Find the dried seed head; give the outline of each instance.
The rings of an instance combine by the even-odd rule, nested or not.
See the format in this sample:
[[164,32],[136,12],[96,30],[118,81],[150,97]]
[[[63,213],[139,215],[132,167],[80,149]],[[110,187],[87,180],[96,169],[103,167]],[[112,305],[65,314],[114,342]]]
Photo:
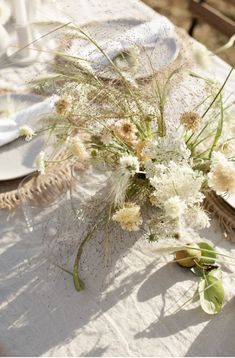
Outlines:
[[199,114],[198,114],[195,112],[186,112],[182,114],[180,118],[180,123],[184,125],[185,128],[194,132],[196,132],[200,127],[202,120],[202,119]]
[[55,103],[56,112],[61,116],[66,116],[70,112],[72,104],[72,99],[69,97],[62,97],[57,101]]

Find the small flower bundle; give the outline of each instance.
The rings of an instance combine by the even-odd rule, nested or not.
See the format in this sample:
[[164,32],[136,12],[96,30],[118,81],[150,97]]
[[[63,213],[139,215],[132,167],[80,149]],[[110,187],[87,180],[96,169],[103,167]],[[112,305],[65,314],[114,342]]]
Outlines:
[[[49,128],[53,127],[59,149],[64,148],[68,153],[68,157],[74,157],[78,161],[85,162],[95,166],[100,163],[111,173],[107,196],[103,199],[107,208],[107,223],[120,226],[122,231],[137,232],[151,242],[169,239],[181,242],[201,241],[199,230],[209,227],[211,221],[203,207],[205,190],[213,190],[220,194],[235,194],[235,185],[234,116],[231,108],[226,112],[223,105],[222,91],[229,77],[216,93],[212,93],[201,103],[190,111],[186,111],[174,119],[176,125],[174,129],[169,127],[166,118],[166,105],[172,78],[179,73],[181,69],[173,72],[161,84],[155,79],[147,90],[142,83],[134,85],[123,76],[120,68],[110,60],[110,64],[119,77],[118,85],[110,81],[103,80],[91,71],[84,70],[74,57],[66,67],[57,65],[55,79],[61,79],[62,84],[57,93],[61,97],[55,105],[57,114],[50,119]],[[77,274],[78,263],[76,259],[74,279],[76,289],[82,289],[83,285]],[[230,128],[227,133],[223,127]],[[105,215],[103,210],[100,215]]]
[[19,132],[20,137],[24,137],[26,141],[28,141],[32,140],[32,138],[36,135],[33,129],[27,125],[23,125],[25,126],[20,127]]

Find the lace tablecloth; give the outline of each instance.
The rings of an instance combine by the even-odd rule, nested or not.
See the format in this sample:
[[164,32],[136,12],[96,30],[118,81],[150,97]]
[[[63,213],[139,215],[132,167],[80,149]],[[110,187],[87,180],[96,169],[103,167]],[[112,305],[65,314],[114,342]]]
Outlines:
[[[192,303],[181,310],[176,309],[181,305],[193,294],[196,284],[192,276],[177,266],[167,262],[166,258],[156,257],[150,244],[138,242],[132,239],[120,240],[115,243],[112,264],[106,267],[101,262],[101,244],[97,241],[83,264],[82,273],[87,283],[87,289],[79,294],[74,289],[71,275],[51,267],[45,259],[49,252],[54,250],[49,241],[53,234],[53,226],[37,230],[30,235],[26,233],[21,208],[12,213],[0,211],[0,314],[0,347],[6,355],[21,356],[206,356],[233,356],[235,351],[235,301],[233,297],[235,292],[233,277],[230,271],[225,273],[224,282],[226,293],[226,303],[220,315],[211,317],[202,312],[197,303]],[[137,0],[89,0],[90,12],[80,5],[79,0],[56,1],[56,7],[60,5],[64,13],[77,21],[130,17],[146,19],[153,17],[153,11]],[[11,82],[15,86],[23,86],[27,69],[8,69],[0,72],[0,87]],[[235,253],[235,245],[223,239],[219,226],[215,222],[210,229],[205,231],[205,236],[221,249]],[[62,206],[57,214],[55,227],[70,241],[72,219],[69,209]],[[229,66],[215,56],[210,74],[223,81],[229,70]],[[53,14],[43,9],[41,15],[51,20]],[[90,176],[90,185],[99,178]],[[231,89],[234,88],[234,77],[230,82]],[[73,240],[77,239],[73,228]],[[8,82],[4,71],[8,71]]]

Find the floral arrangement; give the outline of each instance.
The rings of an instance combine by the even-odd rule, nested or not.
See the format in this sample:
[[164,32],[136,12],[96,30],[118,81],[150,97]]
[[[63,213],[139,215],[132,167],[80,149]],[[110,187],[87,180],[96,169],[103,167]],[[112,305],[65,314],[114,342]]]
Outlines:
[[[233,103],[223,99],[223,90],[232,70],[231,70],[222,86],[202,78],[207,88],[207,97],[195,108],[181,113],[179,117],[172,119],[170,127],[167,116],[166,105],[170,89],[175,78],[182,76],[198,76],[184,68],[177,68],[161,79],[153,75],[148,84],[138,83],[126,73],[126,63],[139,67],[132,57],[133,51],[128,55],[112,60],[104,53],[117,77],[116,81],[107,81],[94,71],[91,64],[84,60],[64,54],[56,54],[59,59],[55,67],[55,73],[36,81],[38,88],[54,82],[58,98],[55,104],[55,115],[46,118],[44,131],[48,131],[54,139],[54,144],[58,151],[65,150],[67,160],[71,158],[87,167],[103,165],[109,174],[106,196],[102,200],[102,211],[98,211],[101,203],[97,202],[97,215],[95,224],[91,230],[87,232],[75,259],[73,274],[75,288],[79,291],[85,287],[78,273],[79,261],[84,245],[91,237],[99,224],[98,216],[109,225],[119,225],[123,232],[139,232],[142,237],[159,246],[160,252],[164,248],[175,255],[175,261],[182,266],[189,268],[192,272],[200,277],[198,292],[202,308],[208,313],[212,314],[220,312],[224,297],[224,290],[221,282],[220,257],[225,259],[226,255],[221,255],[200,236],[200,230],[210,227],[210,218],[203,205],[206,191],[214,191],[219,195],[235,194],[235,129]],[[37,159],[38,170],[43,174],[51,161],[42,151]],[[27,140],[35,134],[23,128]],[[78,32],[94,43],[87,33],[80,29]],[[96,43],[98,50],[103,50]]]

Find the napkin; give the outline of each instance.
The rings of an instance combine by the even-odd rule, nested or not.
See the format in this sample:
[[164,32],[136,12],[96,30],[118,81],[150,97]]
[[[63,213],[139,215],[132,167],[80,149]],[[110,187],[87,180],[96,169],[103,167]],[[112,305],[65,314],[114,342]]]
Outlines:
[[52,113],[56,99],[56,95],[52,97],[48,98],[41,102],[33,105],[26,109],[17,112],[8,117],[0,117],[0,147],[4,145],[13,141],[19,137],[20,128],[24,125],[30,126],[34,130],[38,129],[38,120],[40,116]]
[[[151,21],[143,23],[128,30],[123,34],[118,35],[111,40],[105,40],[98,43],[100,47],[106,54],[110,59],[114,59],[116,57],[121,53],[128,51],[132,47],[137,46],[135,47],[154,48],[159,40],[169,37],[172,33],[174,28],[173,24],[164,16],[155,16]],[[94,70],[99,68],[99,67],[107,65],[109,61],[103,53],[94,44],[85,42],[88,44],[85,46],[81,47],[81,42],[78,40],[74,40],[71,45],[69,53],[81,58],[87,61],[89,61]]]

